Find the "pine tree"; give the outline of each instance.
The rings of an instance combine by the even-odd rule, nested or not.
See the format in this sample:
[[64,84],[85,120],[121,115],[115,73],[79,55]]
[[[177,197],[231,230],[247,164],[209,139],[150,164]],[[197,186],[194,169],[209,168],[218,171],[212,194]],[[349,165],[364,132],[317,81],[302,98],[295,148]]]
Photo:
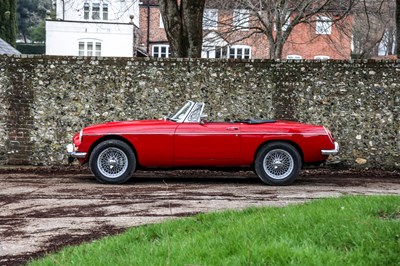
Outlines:
[[17,30],[17,23],[16,14],[17,0],[0,0],[0,38],[1,38],[15,47],[16,42]]

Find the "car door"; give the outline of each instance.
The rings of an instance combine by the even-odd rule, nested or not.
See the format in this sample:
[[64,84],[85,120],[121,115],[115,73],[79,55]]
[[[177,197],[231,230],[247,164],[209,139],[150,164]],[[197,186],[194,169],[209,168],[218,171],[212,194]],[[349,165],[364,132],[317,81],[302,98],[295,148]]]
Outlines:
[[174,143],[175,165],[178,166],[225,166],[232,165],[234,161],[238,156],[240,152],[240,144],[241,140],[240,129],[240,124],[230,123],[183,123],[178,126],[175,132]]

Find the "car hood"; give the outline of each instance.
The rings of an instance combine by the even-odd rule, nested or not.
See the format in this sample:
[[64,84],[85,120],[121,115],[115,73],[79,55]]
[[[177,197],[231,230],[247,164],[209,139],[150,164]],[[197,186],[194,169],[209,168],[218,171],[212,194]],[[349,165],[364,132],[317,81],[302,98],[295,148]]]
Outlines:
[[83,130],[85,135],[89,134],[112,133],[128,133],[134,130],[136,132],[150,128],[156,129],[165,128],[167,124],[170,127],[177,124],[174,122],[166,120],[133,120],[131,121],[124,121],[110,122],[99,124],[94,125],[86,127]]

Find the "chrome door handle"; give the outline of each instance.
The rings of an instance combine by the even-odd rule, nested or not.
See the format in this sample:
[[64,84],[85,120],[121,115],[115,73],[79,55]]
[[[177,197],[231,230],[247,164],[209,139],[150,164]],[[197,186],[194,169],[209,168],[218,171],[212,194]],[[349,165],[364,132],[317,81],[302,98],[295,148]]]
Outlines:
[[238,130],[240,129],[237,127],[228,127],[225,129],[231,131]]

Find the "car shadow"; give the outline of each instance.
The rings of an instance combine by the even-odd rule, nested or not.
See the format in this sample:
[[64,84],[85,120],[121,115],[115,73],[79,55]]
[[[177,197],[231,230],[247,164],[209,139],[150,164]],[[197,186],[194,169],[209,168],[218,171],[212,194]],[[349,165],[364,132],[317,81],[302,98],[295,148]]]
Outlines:
[[[176,170],[172,171],[137,171],[130,180],[122,185],[129,186],[141,185],[176,184],[197,184],[201,185],[220,184],[244,184],[265,185],[257,176],[254,172],[250,171],[232,172],[211,171],[201,170],[197,171],[189,170]],[[299,177],[289,186],[307,186],[311,185],[322,186],[329,186],[333,185],[340,186],[363,186],[369,183],[373,184],[380,183],[385,184],[394,183],[398,183],[400,179],[400,175],[396,172],[382,171],[353,171],[345,170],[341,171],[320,169],[310,170],[302,171]],[[87,174],[73,177],[76,182],[93,183],[98,183],[92,174],[86,175]]]

